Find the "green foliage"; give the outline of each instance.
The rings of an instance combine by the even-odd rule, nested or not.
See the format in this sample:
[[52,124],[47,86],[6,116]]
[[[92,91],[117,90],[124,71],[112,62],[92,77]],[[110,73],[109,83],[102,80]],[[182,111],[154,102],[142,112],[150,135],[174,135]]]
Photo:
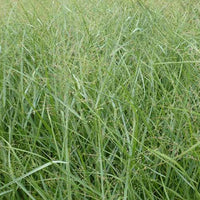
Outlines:
[[164,2],[159,0],[144,1],[124,0],[61,0],[57,1],[49,0],[35,1],[15,0],[3,0],[0,10],[0,132],[0,198],[7,200],[35,199],[40,200],[82,199],[141,200],[145,199],[154,200],[196,200],[200,199],[200,164],[200,113],[200,64],[199,55],[200,5],[199,1],[180,1],[176,0]]

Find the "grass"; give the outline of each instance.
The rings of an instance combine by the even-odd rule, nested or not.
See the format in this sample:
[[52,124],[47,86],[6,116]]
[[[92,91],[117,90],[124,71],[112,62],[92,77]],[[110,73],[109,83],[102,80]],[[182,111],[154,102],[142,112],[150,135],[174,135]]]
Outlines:
[[200,32],[200,2],[196,0],[171,0],[164,2],[160,0],[139,1],[129,0],[61,0],[57,1],[49,0],[38,1],[34,0],[2,0],[0,11],[0,137],[0,199],[7,200],[19,200],[23,199],[42,200],[64,199],[73,200],[79,199],[128,200],[196,200],[200,199],[200,85]]

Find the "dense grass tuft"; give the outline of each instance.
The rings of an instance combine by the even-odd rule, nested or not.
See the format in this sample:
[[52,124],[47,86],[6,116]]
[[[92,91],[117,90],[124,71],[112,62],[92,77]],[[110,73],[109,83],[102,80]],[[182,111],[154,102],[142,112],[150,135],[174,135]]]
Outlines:
[[1,0],[0,17],[0,135],[0,199],[11,200],[31,199],[40,200],[112,199],[135,200],[200,200],[200,61],[200,2],[196,0],[171,0],[164,2],[160,0],[139,1],[129,0],[44,0],[40,1],[34,0]]

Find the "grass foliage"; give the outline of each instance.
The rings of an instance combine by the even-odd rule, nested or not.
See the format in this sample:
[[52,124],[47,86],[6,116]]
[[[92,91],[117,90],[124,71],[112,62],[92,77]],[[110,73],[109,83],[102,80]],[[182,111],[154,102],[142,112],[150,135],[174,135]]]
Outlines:
[[56,1],[50,0],[1,0],[0,15],[0,44],[1,48],[0,57],[0,198],[4,200],[19,200],[23,199],[42,200],[66,199],[71,200],[81,199],[94,200],[145,200],[200,200],[200,58],[200,2],[196,0],[171,0],[167,1],[155,0],[60,0]]

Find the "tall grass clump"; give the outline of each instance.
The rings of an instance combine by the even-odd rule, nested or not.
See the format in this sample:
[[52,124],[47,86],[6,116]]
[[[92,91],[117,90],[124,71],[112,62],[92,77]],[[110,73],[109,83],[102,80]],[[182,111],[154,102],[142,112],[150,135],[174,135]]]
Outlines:
[[7,200],[19,200],[23,199],[42,200],[74,200],[78,199],[97,200],[145,200],[200,200],[200,59],[200,2],[196,0],[171,0],[167,1],[155,0],[57,0],[38,0],[1,0],[0,15],[0,152],[0,199]]

